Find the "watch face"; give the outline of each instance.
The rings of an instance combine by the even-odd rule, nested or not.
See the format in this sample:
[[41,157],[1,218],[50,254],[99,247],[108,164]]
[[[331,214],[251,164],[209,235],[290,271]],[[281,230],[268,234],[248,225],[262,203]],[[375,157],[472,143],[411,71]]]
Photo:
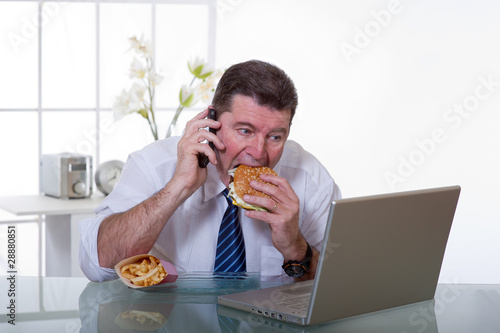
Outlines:
[[96,172],[95,179],[97,187],[103,194],[108,195],[112,191],[120,176],[123,168],[124,163],[120,161],[115,160],[102,163],[98,168]]
[[313,254],[311,246],[307,242],[307,248],[306,255],[305,259],[301,262],[295,261],[291,261],[285,262],[282,266],[286,274],[290,276],[295,278],[302,277],[309,269]]
[[300,277],[304,275],[305,271],[305,269],[299,264],[289,264],[285,269],[285,273],[290,276],[293,277]]

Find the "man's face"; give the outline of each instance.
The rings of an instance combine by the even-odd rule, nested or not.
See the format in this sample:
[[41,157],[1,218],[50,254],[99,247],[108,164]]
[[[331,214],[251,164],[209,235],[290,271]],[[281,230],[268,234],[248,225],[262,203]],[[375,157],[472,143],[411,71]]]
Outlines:
[[287,110],[277,111],[265,106],[261,106],[256,103],[253,98],[241,95],[237,95],[233,97],[230,112],[225,112],[221,114],[217,120],[222,123],[221,128],[217,131],[217,135],[225,145],[225,150],[216,152],[218,160],[217,168],[220,178],[227,187],[230,179],[227,171],[232,169],[241,164],[252,166],[266,166],[272,168],[276,165],[281,157],[285,143],[289,135],[290,125],[291,110]]

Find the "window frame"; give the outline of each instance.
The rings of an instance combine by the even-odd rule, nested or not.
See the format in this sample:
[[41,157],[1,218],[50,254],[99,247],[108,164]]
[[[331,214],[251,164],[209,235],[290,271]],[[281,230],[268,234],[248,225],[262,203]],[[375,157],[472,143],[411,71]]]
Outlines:
[[[38,162],[42,160],[43,150],[43,140],[44,134],[43,121],[45,112],[95,112],[95,127],[91,129],[94,133],[95,151],[93,158],[94,170],[101,162],[101,112],[112,111],[111,108],[104,108],[100,106],[101,92],[101,48],[101,20],[100,5],[112,3],[121,4],[138,4],[151,5],[151,42],[154,48],[153,61],[156,55],[156,39],[157,33],[156,14],[156,6],[160,4],[185,5],[205,5],[208,9],[208,25],[207,29],[208,39],[207,62],[215,67],[216,62],[216,31],[217,9],[217,0],[146,0],[142,1],[136,0],[55,0],[49,2],[62,3],[93,3],[95,7],[95,59],[95,101],[93,107],[87,108],[73,108],[69,107],[59,108],[48,108],[43,106],[42,95],[43,89],[42,85],[43,71],[43,54],[42,50],[44,46],[42,37],[43,29],[42,19],[43,3],[48,1],[38,0],[0,0],[4,2],[24,2],[37,3],[38,30],[36,38],[37,58],[37,96],[36,107],[32,108],[11,107],[5,108],[0,107],[0,113],[16,113],[20,112],[37,113],[37,144]],[[19,217],[0,216],[0,226],[15,225],[26,223],[37,223],[39,242],[38,270],[40,276],[44,275],[45,247],[45,215],[40,215]],[[176,109],[172,107],[159,108],[155,107],[157,111],[174,113]],[[38,193],[41,193],[40,183],[41,175],[40,163],[38,163]]]
[[[42,19],[43,1],[17,0],[0,0],[3,2],[38,2],[37,8],[38,12],[37,55],[37,64],[38,68],[37,79],[37,108],[0,108],[0,112],[36,112],[37,116],[38,130],[38,160],[41,161],[42,156],[43,138],[44,130],[42,125],[44,112],[73,112],[77,111],[90,112],[95,112],[95,127],[91,129],[95,135],[95,156],[93,162],[94,166],[98,166],[101,161],[101,153],[100,148],[101,140],[100,136],[101,130],[101,112],[106,111],[111,111],[111,108],[103,108],[100,104],[101,77],[100,72],[100,41],[101,30],[100,23],[100,4],[116,3],[131,4],[151,4],[151,42],[156,53],[156,5],[161,4],[186,5],[204,5],[208,6],[208,25],[207,29],[208,39],[207,62],[214,66],[216,62],[216,31],[217,9],[217,0],[105,0],[56,0],[52,2],[61,3],[94,3],[95,7],[95,44],[96,51],[95,54],[95,98],[94,107],[90,108],[73,108],[69,107],[61,108],[51,108],[43,107],[42,98],[42,80],[43,76],[42,55],[43,41],[42,36],[43,26],[41,21]],[[154,109],[163,112],[175,112],[175,108],[171,107],[159,108]],[[39,166],[38,175],[40,180],[41,175]],[[37,188],[40,194],[40,183]],[[153,55],[154,61],[156,54]]]

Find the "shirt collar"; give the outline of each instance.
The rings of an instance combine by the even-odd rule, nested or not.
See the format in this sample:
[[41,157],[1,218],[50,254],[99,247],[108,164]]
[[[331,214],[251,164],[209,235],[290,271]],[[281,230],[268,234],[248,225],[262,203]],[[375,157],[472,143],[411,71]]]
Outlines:
[[226,188],[220,179],[216,168],[212,163],[207,166],[207,179],[203,187],[203,202],[207,202],[218,195]]

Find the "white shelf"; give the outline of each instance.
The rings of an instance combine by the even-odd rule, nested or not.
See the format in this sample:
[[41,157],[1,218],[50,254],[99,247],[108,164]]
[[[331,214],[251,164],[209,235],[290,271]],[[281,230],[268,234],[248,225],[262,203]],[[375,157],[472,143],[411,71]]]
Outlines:
[[[39,231],[40,245],[38,253],[40,263],[45,262],[45,272],[47,276],[83,276],[78,264],[78,247],[80,235],[78,229],[78,223],[83,218],[93,216],[94,210],[101,202],[105,196],[97,194],[88,199],[71,199],[65,200],[41,195],[31,195],[0,197],[0,208],[10,213],[18,216],[35,215],[45,215],[44,221],[45,237],[45,241],[42,241],[42,230]],[[43,273],[40,267],[40,275]],[[51,260],[46,260],[46,258],[51,258]]]
[[66,200],[49,197],[41,194],[39,195],[12,196],[4,197],[0,197],[0,208],[10,213],[18,216],[43,214],[48,215],[63,215],[84,214],[93,213],[94,210],[100,203],[104,199],[104,195],[94,195],[90,198],[82,199],[70,199]]

